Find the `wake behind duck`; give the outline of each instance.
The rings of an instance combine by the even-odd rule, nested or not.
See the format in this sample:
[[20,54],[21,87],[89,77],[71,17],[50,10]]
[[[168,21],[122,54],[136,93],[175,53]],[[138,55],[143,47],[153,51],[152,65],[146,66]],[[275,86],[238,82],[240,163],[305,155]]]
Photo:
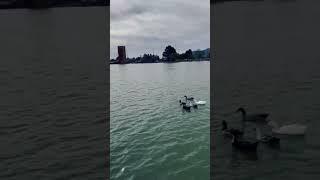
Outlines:
[[295,124],[285,125],[280,127],[275,121],[269,121],[268,125],[272,127],[272,132],[273,134],[290,135],[305,135],[305,134],[307,128],[307,126],[299,124]]

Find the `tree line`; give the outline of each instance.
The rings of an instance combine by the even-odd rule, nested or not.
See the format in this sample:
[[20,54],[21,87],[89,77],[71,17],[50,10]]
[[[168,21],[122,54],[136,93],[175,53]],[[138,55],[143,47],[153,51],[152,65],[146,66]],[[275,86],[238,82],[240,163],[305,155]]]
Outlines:
[[[143,54],[145,55],[139,57],[129,58],[126,59],[126,63],[150,63],[167,62],[171,62],[188,61],[192,61],[202,59],[210,58],[210,53],[208,49],[207,48],[207,53],[205,53],[206,50],[203,51],[199,50],[193,51],[190,49],[189,49],[183,53],[179,54],[173,46],[169,45],[167,45],[162,55],[164,57],[160,58],[158,55],[148,54]],[[115,59],[111,59],[112,62],[116,62],[116,60]]]

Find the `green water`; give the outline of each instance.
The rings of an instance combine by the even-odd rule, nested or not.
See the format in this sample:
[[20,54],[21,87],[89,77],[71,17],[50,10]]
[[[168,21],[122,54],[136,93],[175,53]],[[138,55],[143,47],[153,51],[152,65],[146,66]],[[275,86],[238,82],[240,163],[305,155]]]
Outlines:
[[[181,62],[183,63],[161,64],[143,64],[111,65],[110,69],[111,81],[111,105],[110,138],[111,144],[110,151],[111,179],[132,179],[141,180],[164,179],[168,180],[209,179],[210,164],[210,122],[210,90],[209,76],[210,72],[210,62]],[[183,111],[178,102],[180,98],[185,95],[191,96],[199,100],[205,100],[207,104],[189,112]]]

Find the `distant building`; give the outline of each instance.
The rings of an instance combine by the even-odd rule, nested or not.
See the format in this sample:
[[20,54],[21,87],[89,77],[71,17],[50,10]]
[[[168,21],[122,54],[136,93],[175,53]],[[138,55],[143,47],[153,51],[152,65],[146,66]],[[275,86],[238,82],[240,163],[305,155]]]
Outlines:
[[117,59],[120,64],[124,64],[126,60],[126,53],[125,46],[118,46],[118,55]]

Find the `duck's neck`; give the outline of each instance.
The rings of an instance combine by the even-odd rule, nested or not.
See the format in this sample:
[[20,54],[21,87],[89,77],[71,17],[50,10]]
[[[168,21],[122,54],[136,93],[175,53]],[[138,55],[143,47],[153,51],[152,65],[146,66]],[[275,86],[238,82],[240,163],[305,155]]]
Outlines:
[[242,116],[242,120],[245,121],[246,117],[246,112],[243,110],[241,110]]
[[222,127],[223,132],[224,131],[228,129],[227,127],[227,123],[223,122]]
[[274,121],[270,121],[268,124],[271,126],[273,130],[275,130],[279,129],[279,125]]
[[245,130],[245,122],[246,121],[242,120],[242,125],[241,123],[242,127],[241,125],[241,131],[244,132]]
[[259,140],[260,141],[262,137],[261,136],[261,132],[260,127],[256,127],[256,136],[257,140]]

